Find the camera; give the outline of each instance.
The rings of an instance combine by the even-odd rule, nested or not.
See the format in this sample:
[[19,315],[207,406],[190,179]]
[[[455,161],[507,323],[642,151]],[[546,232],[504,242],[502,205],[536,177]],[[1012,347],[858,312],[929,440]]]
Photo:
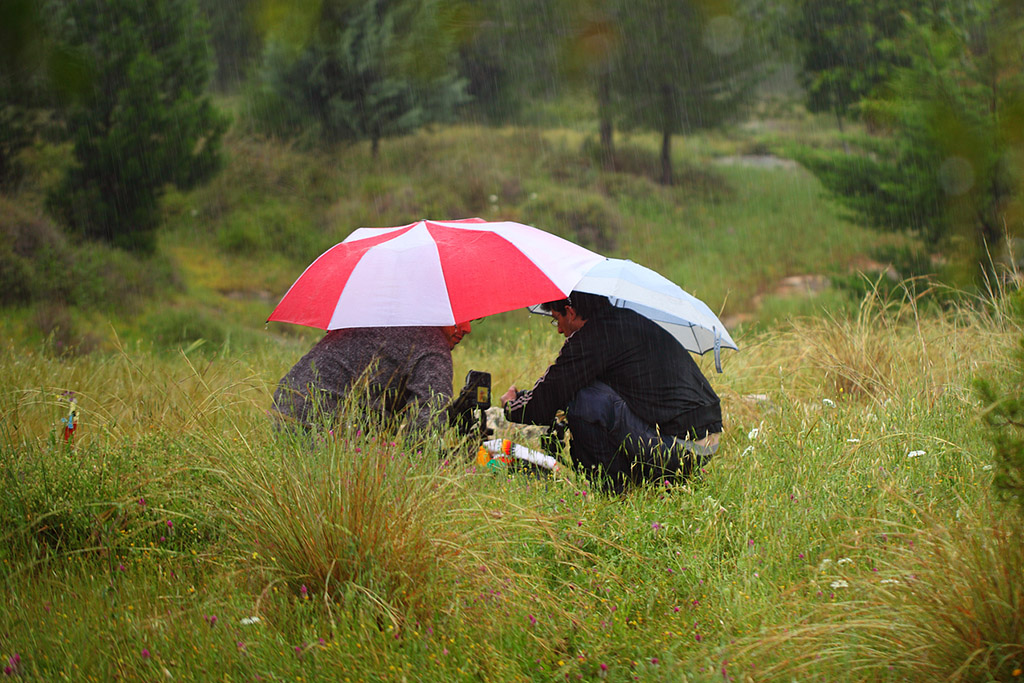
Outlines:
[[449,407],[449,424],[454,427],[464,436],[478,435],[482,440],[493,434],[493,430],[487,426],[486,410],[491,406],[491,377],[490,373],[471,370],[466,375],[464,386]]

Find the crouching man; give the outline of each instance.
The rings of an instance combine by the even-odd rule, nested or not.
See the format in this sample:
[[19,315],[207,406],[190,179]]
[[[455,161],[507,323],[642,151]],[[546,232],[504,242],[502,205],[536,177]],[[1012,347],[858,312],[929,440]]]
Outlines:
[[572,438],[570,456],[574,464],[593,482],[608,491],[621,492],[630,485],[646,481],[684,479],[716,452],[723,425],[719,398],[691,356],[671,334],[647,318],[631,310],[611,306],[607,297],[572,291],[568,299],[545,303],[541,309],[552,314],[559,333],[567,337],[556,359],[529,391],[520,391],[513,385],[501,398],[507,420],[517,423],[551,425],[558,410],[565,410]]

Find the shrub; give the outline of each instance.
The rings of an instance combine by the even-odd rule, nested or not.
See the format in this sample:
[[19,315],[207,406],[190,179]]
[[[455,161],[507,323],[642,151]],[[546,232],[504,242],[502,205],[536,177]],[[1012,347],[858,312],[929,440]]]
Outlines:
[[1012,360],[1013,366],[1008,376],[999,380],[992,378],[979,378],[975,384],[977,394],[985,404],[982,417],[989,430],[989,437],[994,448],[995,475],[993,484],[998,494],[1007,500],[1014,503],[1024,512],[1024,339],[1020,339]]
[[330,246],[328,238],[312,226],[300,207],[280,201],[266,200],[232,212],[217,233],[218,246],[225,252],[248,256],[279,254],[302,261],[310,260]]
[[[282,431],[265,460],[227,463],[224,483],[231,506],[229,521],[242,552],[256,560],[262,575],[269,581],[285,581],[297,595],[301,586],[332,603],[344,603],[347,608],[365,609],[398,625],[408,616],[428,622],[444,613],[460,583],[472,591],[471,573],[479,574],[477,555],[484,551],[474,536],[473,512],[466,509],[461,487],[437,455],[441,441],[417,442],[410,434],[368,434],[353,404],[342,412],[347,418],[332,431],[313,433]],[[502,565],[486,562],[488,573],[499,573]]]
[[617,209],[606,198],[596,194],[579,190],[568,190],[552,188],[526,205],[523,210],[525,221],[542,229],[562,235],[588,248],[604,253],[612,251],[623,230],[623,220]]
[[157,347],[170,350],[192,346],[200,342],[211,349],[218,349],[223,346],[228,337],[227,328],[222,322],[201,311],[180,309],[164,309],[147,316],[142,325],[143,332]]

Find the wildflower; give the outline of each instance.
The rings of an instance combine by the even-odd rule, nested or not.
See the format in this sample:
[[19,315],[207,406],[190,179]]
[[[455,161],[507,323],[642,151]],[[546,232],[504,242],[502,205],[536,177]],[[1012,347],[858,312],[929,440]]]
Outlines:
[[830,587],[834,589],[846,588],[850,586],[847,581],[840,579],[830,582]]
[[860,443],[860,439],[854,438],[849,438],[845,440],[848,443]]
[[907,455],[908,458],[915,458],[926,454],[925,450],[912,450]]
[[758,437],[760,429],[760,427],[755,427],[749,432],[748,433],[748,440],[752,440]]
[[608,669],[608,667],[606,663],[601,663],[600,666],[600,668],[602,672],[606,672]]
[[829,558],[824,558],[819,565],[819,571],[824,571],[832,562],[833,561]]
[[254,616],[241,619],[240,624],[245,625],[251,625],[256,624],[260,622],[259,616]]
[[535,626],[537,623],[537,619],[531,614],[527,616],[531,626]]
[[695,638],[696,642],[701,642],[702,638],[702,636],[698,633],[699,634],[695,634]]
[[854,563],[852,559],[848,557],[840,558],[837,562],[838,565],[850,564]]
[[835,402],[830,399],[826,398],[822,398],[822,403],[826,406],[830,407],[834,407],[835,406]]
[[662,528],[662,526],[657,522],[653,522],[651,526],[652,529],[656,531]]
[[993,465],[990,464],[988,465],[983,466],[983,471],[990,471],[993,469]]
[[167,520],[166,522],[166,526],[170,529],[173,528],[173,523],[171,520]]
[[755,543],[754,539],[748,539],[748,546],[754,546],[755,544]]
[[208,615],[204,618],[210,626],[211,627],[213,627],[217,621],[218,620],[217,616],[213,615]]
[[300,592],[301,594],[304,599],[308,599],[308,591],[307,587],[304,583],[300,588]]
[[650,659],[652,665],[658,665],[659,663],[659,659],[656,657],[652,657],[651,660]]
[[883,579],[880,583],[884,585],[887,584],[898,584],[900,583],[898,579],[895,579],[889,578],[887,579]]
[[151,654],[149,650],[145,648],[144,647],[141,651],[141,657],[148,660],[151,656]]
[[138,503],[139,506],[145,506],[146,504],[145,498],[139,498]]

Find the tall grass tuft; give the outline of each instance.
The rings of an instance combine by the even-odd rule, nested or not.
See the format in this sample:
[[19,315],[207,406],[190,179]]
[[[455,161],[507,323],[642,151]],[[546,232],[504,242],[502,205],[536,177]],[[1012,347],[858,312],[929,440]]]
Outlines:
[[293,433],[283,430],[265,452],[251,461],[234,459],[224,463],[230,523],[237,544],[268,583],[282,583],[296,595],[315,597],[328,607],[366,608],[398,627],[409,617],[428,622],[448,608],[452,593],[483,565],[487,573],[500,573],[491,560],[485,560],[474,530],[480,516],[459,503],[464,494],[457,468],[444,457],[448,451],[445,434],[435,434],[423,442],[408,432],[372,431],[369,423],[356,417],[356,407],[350,400],[343,414],[348,421],[329,430]]
[[795,680],[812,672],[823,679],[844,680],[957,681],[1012,680],[1024,673],[1024,539],[1020,534],[1020,519],[986,506],[978,510],[961,509],[957,523],[932,521],[923,531],[875,521],[878,538],[886,540],[884,549],[868,567],[858,555],[846,573],[826,576],[823,583],[830,586],[834,600],[813,611],[779,623],[749,639],[733,653],[736,657],[755,664],[770,655],[770,664],[757,671],[761,680]]

